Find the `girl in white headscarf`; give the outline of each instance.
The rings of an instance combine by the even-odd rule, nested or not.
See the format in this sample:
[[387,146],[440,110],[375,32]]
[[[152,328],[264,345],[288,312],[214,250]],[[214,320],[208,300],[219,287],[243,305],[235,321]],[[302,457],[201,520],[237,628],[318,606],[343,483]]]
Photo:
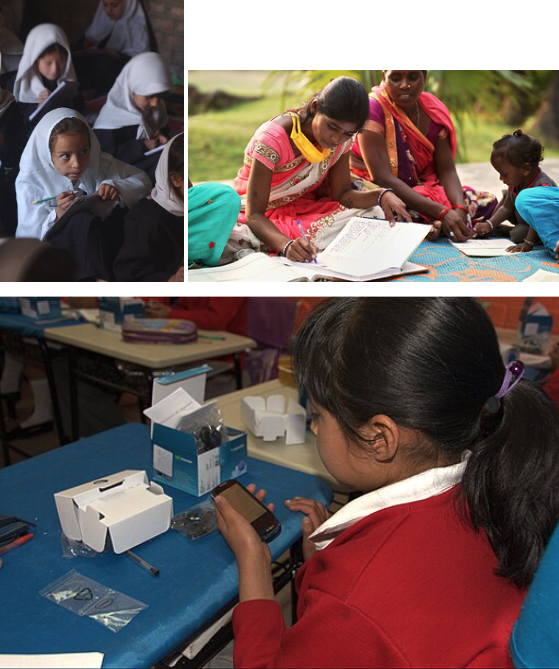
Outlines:
[[158,53],[148,52],[136,56],[126,65],[109,93],[107,101],[94,124],[93,129],[99,140],[102,150],[142,169],[155,181],[155,170],[159,157],[158,153],[145,157],[146,152],[162,146],[167,143],[169,134],[167,110],[161,96],[172,88],[172,77],[168,66]]
[[124,243],[116,259],[114,269],[115,281],[164,281],[169,282],[184,281],[184,134],[180,134],[167,143],[159,160],[156,171],[156,183],[149,199],[141,200],[126,214]]
[[[83,112],[85,106],[83,97],[78,94],[78,83],[71,56],[67,37],[61,28],[53,24],[40,24],[32,29],[27,36],[22,57],[15,78],[6,84],[6,88],[12,91],[30,132],[47,111],[60,107],[69,107]],[[39,105],[43,104],[63,81],[68,85],[67,91],[54,97],[43,109],[41,113],[31,120],[30,116],[36,111]]]
[[146,16],[139,0],[101,0],[91,24],[85,32],[82,49],[97,49],[81,56],[76,61],[83,87],[94,89],[98,95],[109,91],[123,67],[131,58],[150,49],[149,33]]
[[[100,150],[98,141],[83,117],[73,110],[61,108],[48,113],[37,125],[23,152],[16,184],[18,215],[17,237],[33,237],[44,239],[47,234],[49,243],[72,253],[80,265],[80,279],[101,278],[111,280],[114,256],[122,243],[122,229],[125,207],[130,208],[149,193],[150,181],[142,171],[115,159]],[[88,211],[76,213],[64,228],[55,234],[49,231],[70,205],[76,195],[98,193],[102,200],[118,200],[119,206],[103,222]],[[33,203],[46,198],[54,198],[38,204]],[[113,257],[106,261],[111,252]]]

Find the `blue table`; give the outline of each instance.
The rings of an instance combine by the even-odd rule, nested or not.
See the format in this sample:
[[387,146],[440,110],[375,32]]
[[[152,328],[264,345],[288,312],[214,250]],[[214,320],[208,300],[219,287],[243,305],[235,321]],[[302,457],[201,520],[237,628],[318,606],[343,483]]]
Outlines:
[[[67,560],[62,557],[59,522],[53,497],[54,493],[85,482],[127,469],[145,469],[151,478],[151,447],[148,428],[140,424],[128,424],[0,470],[0,513],[11,514],[37,523],[35,537],[24,545],[4,555],[4,564],[0,572],[1,611],[0,616],[0,648],[2,653],[54,653],[96,651],[105,653],[104,667],[149,667],[181,646],[238,595],[237,569],[231,552],[218,532],[192,541],[172,530],[134,549],[135,553],[160,569],[160,577],[153,577],[123,555],[103,554],[92,559],[78,558]],[[72,569],[103,584],[137,599],[149,606],[116,635],[90,619],[79,617],[39,596],[40,590]],[[282,524],[282,533],[269,545],[276,560],[301,537],[301,516],[288,511],[282,501],[297,495],[313,497],[328,505],[333,497],[329,486],[315,477],[249,457],[249,472],[240,479],[245,485],[251,482],[268,489],[268,500],[276,503],[276,513]],[[175,514],[194,505],[201,500],[166,486],[164,491],[173,498]]]
[[[44,364],[46,370],[48,382],[52,400],[55,425],[60,445],[68,442],[64,432],[50,355],[45,335],[45,330],[64,326],[77,325],[84,322],[80,316],[75,317],[65,316],[58,318],[35,319],[21,314],[0,313],[0,330],[15,335],[22,343],[24,338],[34,338],[33,346],[37,349],[38,354],[37,359]],[[10,464],[9,450],[10,446],[4,434],[2,434],[2,439],[5,463]],[[0,428],[3,433],[3,420]],[[24,348],[22,344],[16,348]],[[23,351],[30,351],[28,347]]]

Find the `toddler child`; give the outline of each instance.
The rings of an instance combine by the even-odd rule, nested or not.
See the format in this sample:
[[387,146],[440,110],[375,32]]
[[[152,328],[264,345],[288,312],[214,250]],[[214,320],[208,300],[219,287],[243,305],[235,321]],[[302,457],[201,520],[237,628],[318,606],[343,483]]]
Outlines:
[[492,233],[508,235],[508,228],[500,225],[507,220],[513,223],[514,227],[510,232],[510,236],[515,245],[507,250],[511,252],[530,252],[539,240],[537,235],[519,213],[516,208],[516,199],[521,192],[527,189],[542,186],[556,186],[555,182],[539,168],[543,158],[543,148],[538,140],[527,135],[521,130],[517,130],[511,135],[506,135],[494,143],[491,158],[491,162],[504,184],[508,186],[508,191],[490,219],[475,226],[475,230],[479,236],[485,236]]
[[346,298],[324,302],[305,320],[294,341],[294,366],[299,385],[311,400],[312,430],[316,436],[318,452],[328,471],[346,488],[364,492],[330,517],[318,503],[296,497],[286,503],[290,510],[303,513],[303,553],[307,560],[298,574],[298,621],[287,630],[273,592],[270,553],[249,522],[221,497],[215,498],[219,530],[233,551],[239,573],[239,602],[233,614],[236,667],[512,667],[508,644],[511,632],[544,551],[559,520],[559,421],[556,409],[539,386],[523,378],[523,363],[516,361],[504,367],[495,330],[482,305],[473,298]]
[[[18,217],[17,237],[34,237],[43,239],[59,218],[63,215],[77,195],[98,193],[101,200],[118,200],[120,205],[103,221],[88,211],[79,211],[58,232],[49,234],[48,241],[54,246],[70,252],[78,261],[80,280],[90,280],[94,277],[112,281],[112,265],[122,242],[124,207],[131,207],[148,194],[150,187],[149,179],[142,171],[118,160],[100,150],[98,140],[83,117],[74,110],[62,108],[48,113],[37,125],[23,152],[16,186]],[[33,203],[51,197],[47,201],[37,204]]]

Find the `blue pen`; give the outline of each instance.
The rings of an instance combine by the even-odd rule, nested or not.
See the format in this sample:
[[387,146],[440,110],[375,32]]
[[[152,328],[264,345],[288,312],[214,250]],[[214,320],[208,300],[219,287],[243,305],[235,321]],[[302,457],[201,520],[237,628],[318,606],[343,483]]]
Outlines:
[[[297,224],[303,237],[306,241],[310,243],[305,233],[299,220],[297,220]],[[318,263],[317,262],[316,258],[313,259],[314,263]]]

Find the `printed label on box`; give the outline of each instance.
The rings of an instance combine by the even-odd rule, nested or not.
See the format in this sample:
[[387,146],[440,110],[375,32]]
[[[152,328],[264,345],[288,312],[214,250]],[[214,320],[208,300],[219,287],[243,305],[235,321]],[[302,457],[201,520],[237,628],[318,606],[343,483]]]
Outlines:
[[210,491],[220,483],[220,468],[219,449],[218,448],[198,455],[199,485],[200,489],[199,494],[202,495]]
[[173,476],[173,453],[154,444],[153,451],[153,466],[155,470],[166,476],[171,477]]

